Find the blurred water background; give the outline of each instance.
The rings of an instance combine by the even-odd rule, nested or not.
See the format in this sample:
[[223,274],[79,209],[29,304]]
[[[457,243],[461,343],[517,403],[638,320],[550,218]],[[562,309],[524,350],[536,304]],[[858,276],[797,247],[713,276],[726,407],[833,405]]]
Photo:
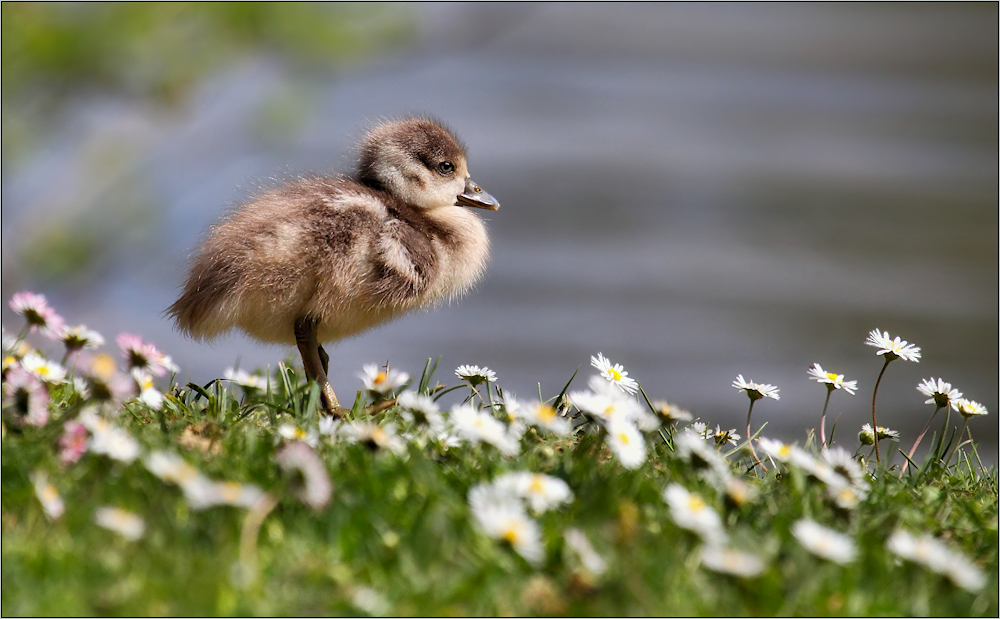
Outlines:
[[[445,120],[469,144],[472,177],[502,202],[500,212],[487,214],[495,251],[488,276],[475,292],[456,304],[413,315],[331,348],[331,381],[343,400],[352,398],[361,364],[379,361],[418,374],[428,356],[441,356],[441,380],[463,362],[490,366],[505,388],[522,396],[555,395],[578,366],[585,385],[590,356],[600,351],[626,367],[651,395],[683,405],[710,423],[743,430],[747,398],[729,386],[737,374],[781,387],[781,401],[758,404],[755,426],[768,421],[767,435],[801,442],[817,423],[826,390],[805,377],[813,361],[860,382],[859,395],[834,394],[829,409],[839,438],[853,449],[859,426],[869,420],[872,389],[881,364],[864,338],[876,326],[922,347],[921,363],[894,362],[880,388],[879,423],[901,430],[907,449],[932,410],[914,388],[922,378],[942,376],[991,412],[970,424],[987,461],[996,462],[998,425],[998,15],[997,4],[687,4],[157,5],[3,3],[2,296],[26,289],[41,291],[72,324],[83,322],[109,338],[128,330],[153,341],[182,367],[180,378],[205,383],[238,361],[245,369],[274,365],[293,350],[262,346],[239,334],[205,345],[185,340],[162,315],[184,280],[188,255],[207,226],[262,183],[304,171],[331,172],[352,168],[351,144],[372,120],[424,112]],[[4,324],[16,331],[17,320],[4,305]]]

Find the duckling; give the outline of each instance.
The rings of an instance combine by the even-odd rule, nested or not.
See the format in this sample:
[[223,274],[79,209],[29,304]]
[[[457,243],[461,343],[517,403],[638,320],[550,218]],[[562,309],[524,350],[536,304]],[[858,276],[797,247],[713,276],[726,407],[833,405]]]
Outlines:
[[195,256],[182,294],[167,311],[181,332],[198,340],[209,340],[237,328],[265,343],[295,344],[301,355],[307,379],[318,382],[326,412],[336,415],[343,411],[327,376],[329,357],[321,344],[356,335],[412,310],[464,295],[483,275],[489,257],[489,239],[482,219],[464,206],[495,210],[501,205],[470,178],[465,148],[452,132],[433,119],[416,117],[376,124],[360,142],[358,167],[353,175],[304,176],[257,194],[209,229]]

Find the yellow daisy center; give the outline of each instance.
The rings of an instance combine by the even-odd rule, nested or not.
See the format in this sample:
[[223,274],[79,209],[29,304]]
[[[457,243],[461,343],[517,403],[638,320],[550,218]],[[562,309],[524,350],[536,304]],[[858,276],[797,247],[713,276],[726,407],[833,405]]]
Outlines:
[[542,481],[540,477],[536,475],[533,479],[532,483],[529,489],[529,491],[533,493],[542,494],[544,491],[541,481]]
[[376,384],[380,384],[384,383],[387,379],[388,378],[386,373],[384,372],[379,372],[379,374],[375,377],[373,382]]
[[626,445],[629,444],[630,440],[628,435],[627,434],[622,432],[623,433],[619,433],[619,439],[622,443]]
[[608,368],[608,372],[611,378],[616,382],[621,381],[622,375],[619,371],[614,368]]
[[699,512],[705,509],[706,506],[704,502],[699,496],[691,495],[688,499],[688,507],[691,511],[695,512]]
[[837,380],[839,375],[829,372],[827,372],[826,375],[828,379],[835,381]]
[[220,495],[225,501],[230,502],[236,501],[240,497],[242,489],[241,485],[236,482],[224,482],[219,485],[219,491]]
[[104,352],[95,357],[92,367],[93,373],[102,378],[107,379],[114,375],[117,368],[114,358]]
[[554,408],[546,404],[543,404],[538,407],[537,411],[537,415],[539,419],[545,422],[550,422],[556,417],[556,413]]
[[510,527],[503,532],[502,537],[504,540],[512,544],[515,544],[519,538],[519,533],[515,527]]

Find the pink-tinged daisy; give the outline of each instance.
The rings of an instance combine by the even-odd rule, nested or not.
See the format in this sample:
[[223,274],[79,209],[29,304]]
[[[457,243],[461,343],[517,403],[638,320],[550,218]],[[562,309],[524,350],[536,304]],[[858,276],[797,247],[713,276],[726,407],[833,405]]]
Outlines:
[[31,373],[41,381],[52,384],[56,384],[64,382],[66,375],[66,370],[59,364],[48,360],[35,353],[26,353],[20,361],[21,367]]
[[621,364],[614,364],[599,352],[596,357],[591,356],[591,365],[600,371],[601,376],[624,392],[633,395],[637,393],[638,389],[638,383],[633,379],[628,377],[628,373]]
[[33,473],[31,477],[36,496],[40,502],[46,516],[51,520],[55,520],[61,517],[65,510],[65,506],[63,501],[59,495],[57,490],[48,480],[48,476],[44,471],[38,470]]
[[144,343],[140,337],[132,334],[123,333],[118,336],[116,341],[127,363],[129,370],[136,369],[145,370],[157,376],[163,376],[170,372],[177,372],[179,369],[170,358],[162,353],[151,343]]
[[332,485],[326,468],[319,456],[305,443],[296,441],[287,444],[276,454],[276,461],[285,471],[296,471],[301,474],[303,481],[302,487],[298,491],[299,498],[307,505],[318,511],[326,507],[332,497]]
[[48,407],[49,395],[44,385],[37,377],[21,367],[15,367],[9,371],[5,377],[2,388],[3,396],[3,408],[11,414],[15,423],[21,423],[34,426],[43,426],[47,423],[49,415]]
[[884,355],[888,362],[898,358],[908,361],[919,362],[921,355],[919,348],[898,337],[891,338],[888,332],[881,332],[877,329],[871,331],[865,343],[878,348],[877,355]]
[[72,327],[64,327],[60,337],[66,348],[69,353],[76,352],[84,349],[88,349],[92,350],[104,345],[105,341],[101,334],[82,325]]
[[24,317],[28,324],[29,332],[38,332],[51,339],[56,340],[60,338],[65,321],[48,305],[45,296],[25,291],[14,294],[9,305],[14,312]]
[[855,395],[857,387],[857,380],[845,381],[844,375],[825,371],[818,363],[814,363],[812,368],[807,371],[811,379],[826,385],[829,390],[842,389],[851,395]]
[[363,373],[357,375],[362,379],[366,390],[374,394],[385,396],[390,394],[407,383],[410,377],[408,373],[399,371],[394,369],[381,370],[376,364],[366,364],[363,368]]
[[60,460],[65,464],[69,464],[77,462],[87,450],[89,435],[85,427],[81,423],[74,421],[67,421],[64,427],[64,434],[59,438],[60,454]]
[[120,534],[124,538],[129,541],[136,541],[141,538],[145,530],[145,521],[138,515],[130,511],[115,507],[101,506],[94,512],[94,521],[97,525]]
[[118,404],[134,395],[136,391],[136,384],[130,376],[120,372],[116,362],[112,356],[104,353],[93,356],[86,352],[82,352],[77,362],[77,368],[84,375],[87,385],[87,391],[92,402],[104,405],[110,408],[117,408]]

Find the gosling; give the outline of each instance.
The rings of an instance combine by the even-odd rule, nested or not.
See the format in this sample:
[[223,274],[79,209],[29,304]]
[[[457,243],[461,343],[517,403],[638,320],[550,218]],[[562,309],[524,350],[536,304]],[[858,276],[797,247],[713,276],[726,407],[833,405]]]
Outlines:
[[343,411],[327,377],[329,357],[321,344],[354,336],[405,313],[465,294],[484,274],[489,252],[489,238],[481,218],[463,206],[495,210],[501,205],[470,178],[465,149],[452,132],[429,118],[410,118],[376,125],[360,142],[358,167],[352,176],[303,177],[257,194],[211,228],[195,255],[183,293],[167,311],[181,332],[203,342],[238,328],[264,343],[295,344],[301,355],[307,379],[319,383],[324,409],[334,416]]

